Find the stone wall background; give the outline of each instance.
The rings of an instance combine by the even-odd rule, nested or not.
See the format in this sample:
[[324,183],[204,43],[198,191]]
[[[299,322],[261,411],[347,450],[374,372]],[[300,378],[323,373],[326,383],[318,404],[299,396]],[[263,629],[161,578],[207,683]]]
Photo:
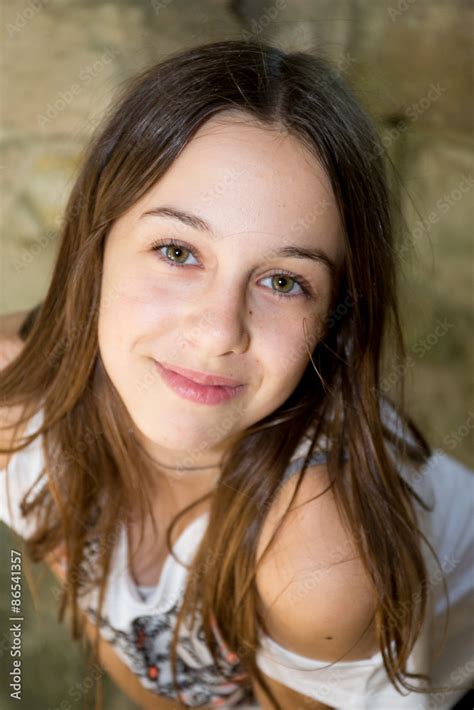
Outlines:
[[[363,104],[374,117],[394,166],[392,188],[414,245],[404,261],[403,298],[408,348],[407,393],[412,413],[432,444],[473,467],[474,406],[472,397],[473,329],[472,189],[474,185],[473,152],[473,5],[467,0],[201,0],[198,4],[187,0],[31,0],[24,2],[9,0],[3,4],[3,34],[1,56],[1,190],[0,221],[1,255],[0,314],[31,307],[44,297],[52,271],[59,220],[74,178],[79,152],[120,85],[136,71],[172,51],[204,41],[254,35],[290,50],[322,51],[340,67]],[[74,682],[82,682],[79,655],[60,628],[57,639],[48,629],[55,625],[50,582],[43,597],[50,606],[42,617],[30,608],[31,632],[24,651],[39,680],[25,684],[26,707],[59,707]],[[134,706],[110,686],[106,707],[127,708]],[[387,384],[395,384],[399,373],[393,363],[386,369]],[[57,652],[57,644],[68,644],[67,661]],[[38,652],[42,643],[50,644],[51,659]]]
[[[472,60],[473,6],[466,0],[356,0],[202,0],[198,5],[186,0],[127,0],[88,2],[81,0],[30,0],[26,3],[11,0],[3,7],[3,41],[1,83],[1,255],[0,314],[34,306],[46,293],[56,251],[59,220],[74,179],[79,152],[121,83],[142,67],[182,47],[216,39],[255,35],[290,50],[322,51],[336,63],[375,120],[393,165],[393,193],[411,235],[414,250],[407,250],[405,263],[407,316],[407,340],[411,355],[407,370],[407,389],[413,412],[434,445],[447,449],[469,464],[474,465],[473,439],[474,411],[469,365],[473,363],[472,320],[473,281],[472,236],[473,153]],[[387,383],[397,383],[397,363],[388,366]]]

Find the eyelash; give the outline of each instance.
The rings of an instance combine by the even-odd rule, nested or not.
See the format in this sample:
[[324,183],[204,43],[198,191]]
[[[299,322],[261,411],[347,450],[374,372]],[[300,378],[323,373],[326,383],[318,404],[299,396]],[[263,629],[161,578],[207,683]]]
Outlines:
[[[279,270],[268,274],[266,278],[276,275],[288,276],[301,287],[302,293],[294,295],[288,295],[271,289],[272,294],[278,298],[288,299],[302,297],[309,299],[314,298],[311,288],[308,283],[303,277],[297,276],[286,270]],[[184,243],[178,242],[172,239],[155,241],[151,245],[151,249],[158,254],[159,258],[172,267],[176,267],[181,268],[186,266],[186,264],[180,264],[166,258],[159,250],[163,247],[167,247],[171,246],[179,248],[183,248],[191,254],[195,258],[197,258],[194,249]]]

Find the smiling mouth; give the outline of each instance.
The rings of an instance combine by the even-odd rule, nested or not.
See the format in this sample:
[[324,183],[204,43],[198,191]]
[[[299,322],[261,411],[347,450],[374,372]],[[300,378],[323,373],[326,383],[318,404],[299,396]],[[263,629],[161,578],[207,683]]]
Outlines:
[[168,363],[159,362],[155,360],[157,364],[170,372],[173,372],[178,375],[195,384],[213,387],[232,387],[234,388],[242,386],[244,384],[232,378],[223,377],[200,371],[188,369],[173,365],[168,365]]
[[172,370],[167,368],[157,361],[154,362],[162,378],[165,382],[177,395],[186,400],[195,402],[200,405],[218,405],[230,400],[239,395],[245,388],[245,384],[240,384],[236,386],[200,384]]

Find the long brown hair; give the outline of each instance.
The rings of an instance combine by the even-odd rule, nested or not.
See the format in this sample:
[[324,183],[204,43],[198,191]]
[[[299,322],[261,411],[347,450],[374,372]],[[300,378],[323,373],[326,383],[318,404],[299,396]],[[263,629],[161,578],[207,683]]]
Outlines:
[[[419,471],[433,452],[405,410],[403,371],[405,349],[397,300],[397,278],[400,250],[394,229],[384,150],[370,120],[330,60],[301,52],[288,53],[259,41],[226,40],[179,51],[129,80],[88,144],[63,217],[58,255],[50,285],[21,353],[0,375],[2,401],[24,407],[18,426],[42,406],[44,425],[9,451],[18,451],[42,434],[47,484],[31,502],[23,501],[23,513],[37,516],[36,532],[27,540],[27,552],[37,562],[64,543],[69,563],[59,613],[60,622],[67,606],[72,612],[72,638],[82,637],[77,598],[83,585],[100,584],[99,615],[118,524],[127,518],[130,500],[136,500],[141,522],[151,513],[149,501],[154,469],[133,435],[134,424],[104,370],[98,349],[97,328],[104,243],[112,224],[159,180],[203,123],[224,109],[239,108],[264,124],[282,126],[303,141],[322,163],[331,181],[345,230],[346,257],[323,335],[311,353],[311,361],[294,392],[277,410],[235,437],[223,463],[221,477],[212,493],[208,527],[192,564],[172,644],[173,681],[177,692],[176,647],[179,624],[200,606],[205,637],[217,667],[220,661],[212,626],[213,618],[229,648],[237,652],[247,673],[262,685],[277,709],[282,710],[256,665],[258,611],[255,582],[258,535],[303,433],[311,430],[312,441],[290,505],[302,483],[313,448],[323,432],[329,443],[328,469],[337,505],[350,526],[357,549],[377,593],[376,631],[386,671],[393,685],[419,692],[405,678],[428,678],[406,672],[406,662],[425,618],[427,605],[427,572],[421,549],[422,537],[437,556],[417,524],[414,502],[429,509],[398,471],[397,462],[406,461]],[[395,395],[384,392],[380,375],[384,344],[397,354],[398,372]],[[97,579],[87,576],[83,564],[86,543],[92,534],[101,543]],[[390,403],[403,425],[403,432],[391,430],[381,413],[382,403]],[[169,552],[172,526],[202,498],[176,517],[166,532]],[[343,453],[348,453],[348,466],[343,466]]]

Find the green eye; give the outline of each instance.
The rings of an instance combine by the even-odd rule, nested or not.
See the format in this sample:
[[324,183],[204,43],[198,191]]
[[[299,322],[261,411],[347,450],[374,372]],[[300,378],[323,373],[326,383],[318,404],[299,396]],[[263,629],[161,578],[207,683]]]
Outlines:
[[[266,277],[261,281],[270,280],[270,291],[273,296],[284,298],[287,300],[301,296],[309,297],[310,295],[309,287],[305,287],[303,280],[295,277],[288,273],[279,271]],[[293,293],[295,291],[294,287],[295,285],[300,289]]]
[[[263,278],[262,281],[271,280],[270,293],[276,297],[289,299],[303,297],[310,299],[314,298],[312,290],[308,283],[300,276],[296,276],[288,272],[280,270]],[[167,265],[173,267],[179,267],[192,266],[187,261],[190,254],[196,260],[196,256],[193,250],[171,239],[172,240],[154,242],[151,247]],[[300,289],[293,293],[295,284]]]
[[[180,263],[185,262],[188,255],[190,251],[183,247],[172,245],[166,246],[165,254],[167,259],[168,258],[175,262]],[[183,257],[183,251],[184,253],[184,260]]]
[[191,254],[196,259],[194,252],[183,245],[173,241],[174,240],[167,240],[169,241],[156,242],[151,245],[152,250],[156,252],[162,260],[172,267],[178,267],[187,265],[186,261]]
[[295,279],[283,274],[279,274],[272,277],[272,285],[276,285],[278,289],[282,290],[281,289],[281,281],[286,282],[287,287],[289,283],[289,288],[284,289],[280,292],[286,293],[291,292],[292,286],[296,283]]

